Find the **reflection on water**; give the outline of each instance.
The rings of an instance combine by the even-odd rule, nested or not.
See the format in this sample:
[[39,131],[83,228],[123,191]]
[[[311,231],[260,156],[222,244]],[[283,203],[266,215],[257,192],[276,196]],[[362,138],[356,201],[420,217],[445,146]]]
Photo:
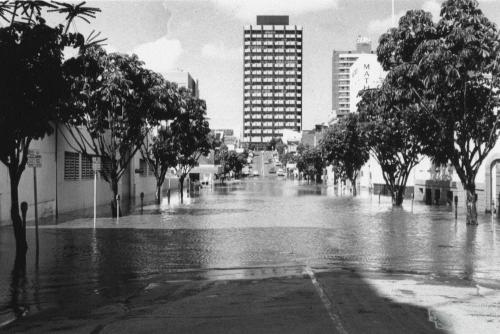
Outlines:
[[[316,268],[351,267],[366,270],[419,273],[427,275],[494,282],[500,277],[500,252],[496,246],[499,224],[489,216],[484,216],[478,227],[466,227],[461,216],[456,224],[453,212],[447,207],[429,207],[416,204],[412,213],[409,201],[404,208],[392,208],[389,199],[368,196],[355,198],[335,196],[335,190],[318,185],[307,185],[292,181],[267,181],[256,179],[243,183],[203,189],[198,196],[189,197],[182,206],[173,196],[169,206],[164,200],[160,207],[149,205],[144,208],[145,214],[120,218],[119,224],[110,219],[100,221],[97,229],[92,229],[92,220],[74,221],[55,226],[44,226],[40,231],[40,260],[37,268],[34,247],[29,248],[27,263],[23,266],[15,265],[13,254],[15,247],[10,227],[0,229],[0,267],[13,269],[0,271],[0,323],[26,312],[53,307],[73,312],[88,312],[89,307],[110,299],[124,300],[159,275],[165,279],[209,279],[254,276],[256,267],[264,272],[258,275],[269,276],[301,271],[301,266],[308,265]],[[28,230],[29,244],[34,245],[34,230]]]

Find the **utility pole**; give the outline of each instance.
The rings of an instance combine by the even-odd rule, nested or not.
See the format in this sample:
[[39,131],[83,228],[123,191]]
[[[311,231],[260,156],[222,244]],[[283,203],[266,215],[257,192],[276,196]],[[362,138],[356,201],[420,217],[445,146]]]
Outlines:
[[264,152],[266,151],[261,151],[261,166],[262,176],[264,176]]
[[395,0],[392,0],[392,25],[394,28],[396,24],[395,19]]

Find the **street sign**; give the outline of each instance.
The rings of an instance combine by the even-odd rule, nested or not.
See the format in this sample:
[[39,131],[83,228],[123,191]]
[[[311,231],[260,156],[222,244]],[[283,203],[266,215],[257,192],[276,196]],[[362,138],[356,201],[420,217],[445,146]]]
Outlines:
[[102,168],[101,157],[92,157],[92,167],[94,172],[100,171]]
[[96,189],[97,185],[97,172],[102,170],[102,164],[101,157],[95,156],[93,157],[92,158],[92,168],[94,172],[94,194],[93,198],[94,204],[94,229],[96,226],[96,209],[97,201],[96,199],[97,193]]
[[36,169],[42,167],[41,159],[42,157],[39,151],[33,150],[28,150],[27,159],[27,163],[28,167],[33,168],[33,172],[34,186],[33,188],[34,192],[35,223],[36,231],[36,251],[38,255],[39,244],[38,233],[38,211],[37,188],[37,182]]
[[31,150],[28,151],[27,159],[27,163],[28,167],[35,168],[41,168],[42,166],[42,157],[39,151]]

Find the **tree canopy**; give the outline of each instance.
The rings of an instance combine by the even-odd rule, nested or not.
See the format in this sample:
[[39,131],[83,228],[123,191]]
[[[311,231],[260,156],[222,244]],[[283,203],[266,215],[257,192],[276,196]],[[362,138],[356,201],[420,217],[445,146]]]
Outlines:
[[418,113],[419,125],[419,140],[425,151],[436,163],[445,163],[451,161],[467,193],[467,223],[477,224],[477,216],[475,204],[475,179],[480,166],[497,141],[499,132],[499,116],[496,111],[499,105],[500,42],[497,27],[480,11],[477,0],[447,0],[443,2],[439,21],[434,24],[430,14],[423,11],[409,11],[400,19],[398,27],[390,30],[381,36],[377,54],[384,69],[389,71],[398,94],[412,100],[418,107],[413,110]]
[[204,100],[192,96],[189,90],[181,88],[180,93],[183,102],[183,106],[180,112],[169,125],[170,129],[170,134],[166,142],[175,150],[176,154],[168,156],[173,160],[168,161],[169,165],[175,166],[178,174],[181,193],[181,200],[183,199],[182,195],[183,183],[185,178],[194,166],[196,166],[201,155],[207,155],[214,144],[213,142],[214,138],[211,134],[208,121],[206,117],[206,104]]
[[417,121],[411,105],[408,101],[400,98],[392,87],[388,78],[385,84],[378,88],[361,91],[361,99],[357,107],[364,125],[363,130],[366,134],[370,149],[382,169],[382,174],[392,198],[394,205],[401,205],[405,191],[408,178],[413,167],[419,162],[422,151],[421,146],[415,135]]
[[356,195],[356,181],[360,169],[369,160],[369,147],[365,132],[363,131],[357,114],[349,114],[336,124],[326,130],[320,142],[320,146],[325,160],[333,166],[335,171],[341,178],[348,179],[353,183],[353,195]]
[[306,175],[313,180],[318,181],[323,173],[324,161],[323,162],[322,151],[318,148],[312,148],[308,146],[305,146],[305,149],[298,155],[297,160],[297,166],[298,170]]
[[18,186],[23,172],[26,166],[29,147],[33,140],[41,139],[53,132],[53,125],[58,119],[58,107],[61,101],[69,93],[69,86],[63,74],[63,50],[67,47],[81,48],[85,46],[85,38],[80,33],[68,33],[63,24],[49,26],[43,17],[48,9],[59,10],[61,5],[57,3],[53,4],[42,1],[5,1],[0,3],[0,19],[6,22],[0,28],[0,161],[8,168],[11,188],[11,216],[16,242],[17,258],[23,259],[27,249],[26,230],[22,223],[19,210]]
[[115,53],[107,54],[101,47],[90,47],[82,50],[79,56],[66,62],[68,80],[71,84],[71,93],[63,110],[64,123],[67,131],[61,133],[73,148],[87,156],[98,156],[103,159],[104,167],[100,174],[110,185],[115,198],[118,193],[118,182],[127,168],[132,158],[142,145],[152,127],[159,125],[160,121],[172,118],[174,114],[172,106],[177,102],[175,94],[162,76],[144,68],[137,56]]

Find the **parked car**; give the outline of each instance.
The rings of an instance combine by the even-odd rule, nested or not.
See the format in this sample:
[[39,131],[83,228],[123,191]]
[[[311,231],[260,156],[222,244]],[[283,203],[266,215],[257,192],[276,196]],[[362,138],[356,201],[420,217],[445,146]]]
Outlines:
[[254,170],[252,174],[254,177],[259,176],[259,172],[256,170]]
[[272,174],[276,173],[276,171],[275,167],[271,167],[269,170],[269,173]]
[[281,168],[279,168],[277,172],[277,176],[285,176],[284,170]]
[[278,163],[277,161],[275,165],[278,167],[281,167],[282,165],[282,164],[279,160]]

